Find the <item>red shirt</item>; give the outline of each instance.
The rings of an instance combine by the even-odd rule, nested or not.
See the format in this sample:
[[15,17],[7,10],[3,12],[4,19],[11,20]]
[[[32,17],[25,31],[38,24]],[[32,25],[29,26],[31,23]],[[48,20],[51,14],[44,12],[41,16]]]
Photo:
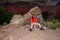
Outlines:
[[29,20],[33,23],[37,22],[37,18],[35,16],[32,20],[32,18]]

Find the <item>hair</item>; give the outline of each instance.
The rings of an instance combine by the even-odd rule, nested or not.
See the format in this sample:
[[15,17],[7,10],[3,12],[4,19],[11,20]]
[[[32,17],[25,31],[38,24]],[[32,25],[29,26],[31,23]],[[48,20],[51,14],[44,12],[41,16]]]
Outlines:
[[33,19],[34,19],[33,15],[32,18]]
[[33,16],[35,16],[35,14],[32,14],[32,18],[33,19],[35,18]]

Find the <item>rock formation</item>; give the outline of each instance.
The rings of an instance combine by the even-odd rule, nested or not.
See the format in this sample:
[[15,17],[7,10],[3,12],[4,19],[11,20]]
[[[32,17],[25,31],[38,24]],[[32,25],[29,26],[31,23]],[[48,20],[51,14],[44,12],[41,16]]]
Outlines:
[[38,6],[33,7],[35,8],[29,9],[31,10],[27,12],[24,16],[18,15],[13,16],[12,21],[11,19],[11,24],[22,24],[20,25],[24,24],[22,25],[27,24],[25,25],[30,24],[29,18],[30,19],[33,13],[34,14],[35,14],[40,21],[41,19],[41,22],[44,22],[43,17],[42,19],[41,11]]

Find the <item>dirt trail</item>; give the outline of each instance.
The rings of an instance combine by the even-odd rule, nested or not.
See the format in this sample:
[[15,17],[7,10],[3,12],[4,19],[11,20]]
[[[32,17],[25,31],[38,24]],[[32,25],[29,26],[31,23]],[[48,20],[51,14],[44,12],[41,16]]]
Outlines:
[[34,28],[32,32],[29,31],[28,28],[23,28],[19,26],[19,27],[16,25],[10,25],[10,27],[1,29],[0,32],[0,40],[60,40],[60,28],[58,28],[55,30],[50,29],[42,30],[41,30]]

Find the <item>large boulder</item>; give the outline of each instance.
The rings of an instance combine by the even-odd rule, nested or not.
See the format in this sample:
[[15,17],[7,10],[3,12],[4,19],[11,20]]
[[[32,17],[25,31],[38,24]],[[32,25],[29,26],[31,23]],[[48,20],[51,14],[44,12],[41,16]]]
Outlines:
[[27,12],[24,16],[25,19],[27,19],[31,18],[32,14],[33,14],[41,16],[40,13],[41,15],[41,11],[39,7],[37,6],[33,7],[35,8],[29,9],[31,10]]
[[43,20],[42,17],[40,8],[37,6],[33,7],[35,8],[29,9],[31,10],[27,12],[24,16],[18,15],[14,15],[12,19],[10,24],[14,24],[25,25],[29,24],[30,26],[30,20],[29,20],[32,16],[32,14],[35,14],[38,18],[39,19],[42,21]]
[[33,7],[35,8],[30,9],[30,11],[28,13],[39,15],[37,14],[41,14],[41,11],[39,7],[37,6]]
[[27,24],[25,25],[30,24],[30,20],[29,20],[32,16],[32,14],[38,15],[41,14],[41,11],[38,6],[36,6],[34,7],[27,12],[24,16],[24,25]]
[[[44,21],[42,17],[40,8],[37,6],[33,7],[35,8],[29,9],[31,10],[24,15],[25,21],[25,23],[28,23],[29,22],[29,18],[31,18],[32,14],[35,14],[37,16],[38,20],[41,20],[42,23]],[[39,21],[39,22],[40,22],[41,21]]]
[[24,20],[22,16],[20,15],[14,15],[11,20],[10,24],[23,24],[23,20]]

